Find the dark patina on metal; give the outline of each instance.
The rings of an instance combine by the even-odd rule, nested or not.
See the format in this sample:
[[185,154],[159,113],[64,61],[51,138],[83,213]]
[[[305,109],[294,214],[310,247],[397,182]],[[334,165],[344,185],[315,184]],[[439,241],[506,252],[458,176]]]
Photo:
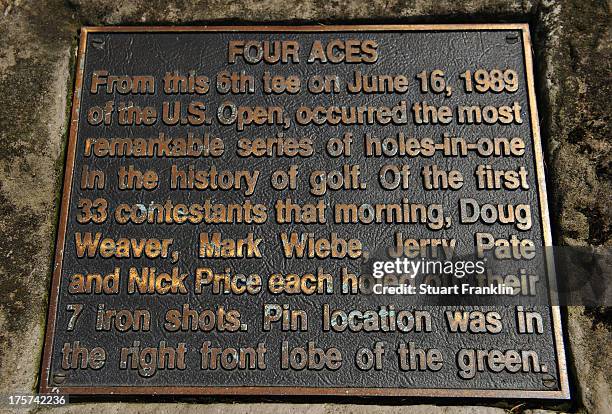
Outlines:
[[[430,159],[364,158],[361,140],[366,133],[386,138],[403,129],[394,125],[302,126],[259,126],[256,130],[207,121],[200,126],[178,125],[102,126],[87,123],[88,109],[109,102],[162,107],[162,100],[203,101],[214,109],[229,99],[250,106],[276,104],[292,112],[300,105],[363,105],[365,101],[393,106],[427,100],[436,105],[476,104],[498,106],[509,103],[507,95],[494,93],[469,96],[458,87],[446,97],[420,94],[416,87],[403,94],[356,95],[262,94],[260,88],[245,94],[222,94],[215,91],[215,75],[224,70],[249,73],[261,80],[266,70],[282,75],[340,74],[350,80],[355,69],[368,73],[405,74],[414,85],[417,72],[442,68],[456,86],[459,74],[469,69],[514,68],[520,83],[511,100],[521,103],[522,124],[501,125],[405,125],[404,130],[419,137],[457,132],[470,136],[520,136],[528,143],[521,161],[529,173],[530,190],[522,192],[491,192],[468,185],[448,197],[470,197],[489,202],[531,202],[534,224],[527,234],[541,246],[552,245],[534,87],[529,27],[520,23],[484,25],[279,26],[171,27],[85,27],[81,34],[56,255],[42,365],[40,393],[86,394],[233,395],[320,395],[541,398],[570,398],[558,307],[538,307],[545,326],[543,333],[519,334],[513,323],[514,307],[491,307],[503,317],[504,329],[498,333],[450,333],[443,312],[462,307],[416,306],[432,315],[433,326],[430,331],[337,332],[321,323],[327,309],[372,310],[387,318],[391,309],[416,309],[408,298],[343,294],[340,281],[343,272],[358,272],[359,264],[329,259],[285,259],[277,242],[282,231],[316,232],[321,229],[345,235],[357,235],[371,251],[392,239],[398,228],[414,237],[434,237],[420,227],[403,224],[389,224],[376,227],[360,224],[318,226],[274,223],[271,215],[267,224],[120,224],[111,217],[100,224],[79,222],[80,200],[104,198],[112,209],[122,204],[147,206],[154,202],[194,203],[209,198],[215,202],[264,203],[280,198],[317,202],[306,185],[282,195],[261,179],[252,195],[244,190],[223,192],[169,189],[166,182],[172,164],[185,171],[211,168],[246,171],[258,168],[266,178],[277,169],[289,170],[292,164],[307,165],[308,170],[341,169],[343,164],[360,164],[368,190],[322,194],[326,202],[401,201],[401,194],[374,187],[380,167],[386,163],[410,163],[416,176],[419,166],[436,163],[449,168],[478,165],[475,159],[434,157]],[[148,267],[175,277],[199,267],[261,275],[264,283],[273,272],[316,273],[320,267],[335,278],[334,293],[308,295],[270,294],[216,294],[177,291],[169,295],[128,293],[126,279],[131,268]],[[304,63],[252,64],[239,59],[228,65],[228,40],[295,40],[307,49],[315,40],[374,40],[381,57],[373,67],[367,61],[318,66]],[[161,132],[171,136],[193,134],[224,139],[224,155],[217,158],[118,157],[96,158],[86,154],[88,139],[117,137],[156,136]],[[174,71],[207,75],[210,79],[210,93],[200,96],[163,94],[160,87],[137,94],[107,96],[92,93],[92,73],[103,70],[113,74],[152,75],[157,80]],[[97,232],[113,237],[174,239],[167,259],[76,257],[76,233]],[[313,137],[317,153],[309,158],[237,158],[236,141],[242,137],[266,137],[281,133]],[[486,369],[460,374],[460,350],[533,351],[538,354],[539,368],[531,372]],[[234,240],[250,232],[264,240],[261,258],[253,257],[227,259],[198,257],[198,234],[217,231]],[[219,309],[240,311],[240,326],[231,330],[168,330],[165,326],[168,310],[209,314],[222,319]],[[68,287],[71,275],[91,271],[121,274],[119,293],[73,294]],[[147,330],[96,329],[98,312],[110,309],[148,310],[152,316]],[[154,190],[118,190],[115,181],[119,169],[132,165],[143,171],[148,167],[160,173],[160,186]],[[302,309],[308,313],[308,330],[264,328],[263,307],[276,304],[278,311]],[[356,136],[356,149],[349,159],[333,158],[323,154],[326,139],[349,132]],[[108,188],[81,189],[83,166],[105,170]],[[397,357],[400,348],[410,349],[430,364],[427,369],[401,367]],[[313,363],[311,368],[290,366],[287,355],[298,346]],[[456,225],[445,231],[447,236],[471,243],[475,229]],[[423,201],[433,197],[441,202],[446,196],[414,186],[407,195]],[[376,352],[377,343],[384,347],[382,366],[368,369],[363,361]],[[245,369],[234,368],[228,348],[244,353]],[[507,237],[508,229],[494,223],[483,228]],[[173,355],[161,364],[146,348]],[[62,359],[89,364],[87,369],[71,366]],[[497,160],[499,166],[517,164],[504,159]]]

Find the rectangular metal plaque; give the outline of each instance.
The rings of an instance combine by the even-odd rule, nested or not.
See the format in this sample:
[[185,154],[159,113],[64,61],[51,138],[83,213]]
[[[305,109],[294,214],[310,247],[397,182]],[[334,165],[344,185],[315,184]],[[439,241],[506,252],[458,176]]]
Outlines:
[[[73,394],[202,394],[570,398],[558,306],[454,303],[434,294],[418,297],[385,279],[400,274],[386,254],[411,263],[450,259],[478,248],[527,260],[531,250],[551,243],[528,26],[523,24],[451,25],[180,27],[85,27],[81,34],[66,168],[42,368],[40,391]],[[530,275],[515,273],[502,279],[524,293],[531,291]],[[468,265],[453,261],[453,277],[462,277]]]

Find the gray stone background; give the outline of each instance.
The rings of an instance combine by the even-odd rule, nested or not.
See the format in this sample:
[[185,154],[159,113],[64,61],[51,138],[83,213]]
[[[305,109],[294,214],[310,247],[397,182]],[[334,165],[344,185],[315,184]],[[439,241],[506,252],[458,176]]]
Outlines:
[[[612,247],[610,224],[612,207],[610,112],[611,81],[610,0],[432,0],[365,0],[361,1],[339,0],[187,0],[0,0],[0,394],[34,392],[37,385],[57,222],[78,31],[82,25],[154,24],[287,23],[420,23],[530,22],[533,37],[540,116],[546,156],[549,197],[555,242],[561,245]],[[251,400],[209,399],[196,404],[166,402],[142,404],[138,401],[69,405],[54,412],[87,413],[137,413],[160,412],[185,413],[339,413],[543,413],[548,411],[612,413],[612,310],[571,307],[564,310],[564,326],[573,401],[555,405],[549,402],[448,400],[326,400],[316,405],[303,398],[282,403],[268,399]]]

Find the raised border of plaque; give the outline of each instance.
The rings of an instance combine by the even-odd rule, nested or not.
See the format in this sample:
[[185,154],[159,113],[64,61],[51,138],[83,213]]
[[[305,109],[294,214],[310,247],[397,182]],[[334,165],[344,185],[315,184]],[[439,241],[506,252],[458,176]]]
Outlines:
[[[518,30],[522,33],[523,51],[535,158],[543,240],[545,246],[552,246],[552,239],[544,170],[544,164],[536,102],[530,32],[528,23],[496,23],[492,24],[421,24],[400,25],[396,24],[366,25],[244,26],[132,26],[82,27],[80,35],[70,125],[54,264],[50,293],[39,388],[40,394],[97,395],[232,395],[254,396],[273,395],[301,396],[310,395],[333,396],[396,397],[432,397],[570,399],[570,393],[559,306],[551,306],[553,335],[559,378],[559,390],[540,390],[399,388],[259,386],[86,386],[80,387],[55,385],[51,383],[50,372],[61,274],[70,200],[74,173],[78,126],[88,36],[93,33],[143,33],[194,32],[268,32],[291,33],[342,32],[370,32],[481,31]],[[555,281],[552,277],[549,281],[554,287]]]

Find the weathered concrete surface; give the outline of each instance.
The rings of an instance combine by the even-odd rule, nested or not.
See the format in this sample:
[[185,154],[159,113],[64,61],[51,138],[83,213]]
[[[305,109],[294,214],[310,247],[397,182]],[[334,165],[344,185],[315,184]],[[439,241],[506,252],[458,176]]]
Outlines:
[[[543,4],[539,10],[536,39],[536,58],[540,64],[540,105],[544,110],[542,127],[547,153],[549,189],[554,236],[558,245],[612,247],[611,224],[612,217],[611,152],[612,145],[608,104],[611,88],[610,81],[611,43],[609,3],[570,0],[565,2]],[[566,310],[566,340],[570,367],[574,376],[573,386],[579,405],[590,412],[612,413],[612,370],[610,359],[612,352],[612,309],[588,309],[573,307]]]
[[[324,404],[297,404],[264,403],[260,404],[211,404],[207,405],[197,404],[160,404],[148,406],[138,405],[137,414],[225,414],[229,413],[252,414],[292,414],[304,412],[311,414],[369,414],[374,413],[397,414],[406,414],[407,406],[387,406]],[[507,414],[509,411],[498,408],[484,407],[439,407],[430,405],[410,406],[410,414],[470,414],[474,413],[481,414]],[[53,413],[71,413],[96,414],[101,412],[99,406],[79,406],[77,410],[73,406],[65,409],[54,410]],[[124,412],[127,404],[105,404],[104,413],[119,414]],[[136,403],[127,406],[136,409]]]
[[[258,21],[287,22],[459,22],[530,21],[534,33],[542,127],[546,149],[553,225],[557,244],[612,246],[610,230],[612,191],[610,183],[610,122],[608,108],[610,92],[610,2],[594,0],[541,1],[537,0],[406,1],[288,0],[189,1],[167,0],[0,0],[0,216],[0,392],[33,392],[36,388],[41,349],[64,153],[76,39],[80,25],[175,23],[185,24]],[[564,410],[599,413],[612,413],[610,310],[589,310],[570,308],[566,316],[567,343],[574,400]],[[342,404],[160,404],[148,405],[115,403],[71,406],[58,411],[79,413],[96,412],[205,412],[278,413],[302,411],[317,413],[404,413],[407,407]],[[533,403],[506,402],[502,408],[412,406],[410,413],[490,413],[519,412],[539,406]]]

